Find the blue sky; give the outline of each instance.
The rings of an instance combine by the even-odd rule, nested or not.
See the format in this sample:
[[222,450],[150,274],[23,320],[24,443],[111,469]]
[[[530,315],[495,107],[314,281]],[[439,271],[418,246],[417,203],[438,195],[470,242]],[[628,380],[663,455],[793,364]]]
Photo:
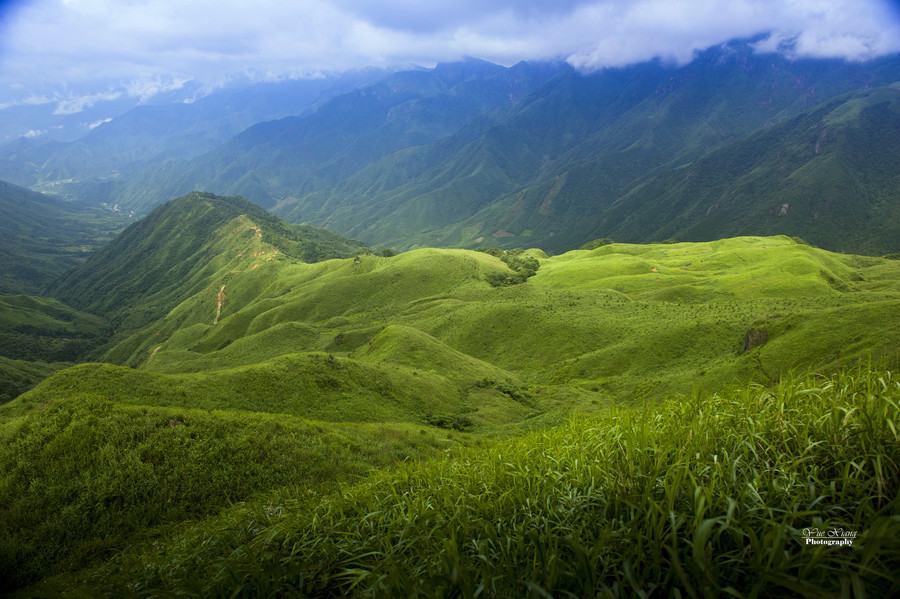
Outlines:
[[125,97],[146,101],[161,93],[190,85],[192,90],[212,89],[235,77],[272,80],[287,77],[307,77],[366,66],[389,67],[432,64],[471,56],[509,65],[521,60],[562,59],[583,70],[625,65],[658,57],[674,62],[688,62],[695,52],[734,38],[765,34],[760,50],[778,50],[796,56],[839,57],[862,60],[900,51],[900,13],[895,2],[884,0],[518,0],[294,0],[0,0],[0,111],[17,105],[46,105],[58,114],[74,114],[88,106]]

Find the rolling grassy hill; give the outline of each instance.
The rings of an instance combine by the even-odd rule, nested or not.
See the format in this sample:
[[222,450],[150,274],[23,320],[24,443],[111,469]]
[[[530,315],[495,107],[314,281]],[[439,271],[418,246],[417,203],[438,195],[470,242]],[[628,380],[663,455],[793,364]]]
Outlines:
[[[853,583],[873,590],[895,588],[893,546],[873,543],[846,555],[787,549],[803,526],[850,528],[881,539],[893,531],[900,446],[896,431],[896,377],[886,370],[900,363],[900,261],[828,252],[787,237],[742,237],[701,243],[609,244],[550,257],[536,249],[523,253],[540,265],[522,284],[493,285],[510,267],[491,252],[426,248],[385,257],[320,230],[313,239],[244,200],[197,193],[162,206],[53,287],[56,295],[113,321],[118,332],[89,362],[57,372],[0,409],[0,579],[28,593],[254,595],[302,592],[309,595],[459,592],[499,595],[609,588],[613,596],[660,585],[688,590],[777,592],[830,591]],[[832,576],[797,577],[822,565]],[[643,550],[660,539],[669,549],[657,554]],[[304,261],[314,239],[321,262]],[[832,378],[791,377],[811,369]],[[674,478],[660,489],[654,484],[664,471]],[[778,566],[767,556],[792,555]]]
[[[238,274],[225,272],[148,327],[138,330],[109,349],[105,361],[173,373],[233,368],[294,352],[327,352],[357,361],[381,354],[386,331],[410,352],[426,338],[427,354],[447,356],[445,370],[472,369],[461,356],[490,364],[536,386],[576,381],[584,387],[621,396],[658,384],[660,390],[686,392],[696,383],[726,384],[733,379],[766,381],[795,366],[830,368],[854,362],[867,352],[894,353],[900,339],[893,327],[872,328],[870,322],[896,320],[898,261],[827,253],[784,237],[743,238],[696,244],[629,245],[619,244],[542,259],[539,271],[524,284],[497,288],[487,283],[488,274],[507,269],[499,259],[476,251],[422,249],[387,258],[369,255],[314,264],[272,262]],[[768,343],[745,353],[743,340],[750,329],[765,329]],[[421,356],[396,354],[390,360],[405,365],[421,363]],[[470,379],[498,378],[475,370]],[[219,309],[222,284],[227,295]]]

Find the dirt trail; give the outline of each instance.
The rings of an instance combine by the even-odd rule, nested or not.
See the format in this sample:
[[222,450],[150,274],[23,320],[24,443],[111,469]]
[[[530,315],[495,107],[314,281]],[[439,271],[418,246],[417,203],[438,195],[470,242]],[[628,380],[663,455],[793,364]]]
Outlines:
[[152,352],[148,359],[147,364],[148,366],[156,354],[162,346],[158,345]]
[[224,301],[226,295],[224,291],[225,286],[224,283],[221,287],[219,292],[216,297],[217,303],[217,307],[216,316],[213,323],[214,325],[217,324],[221,313]]

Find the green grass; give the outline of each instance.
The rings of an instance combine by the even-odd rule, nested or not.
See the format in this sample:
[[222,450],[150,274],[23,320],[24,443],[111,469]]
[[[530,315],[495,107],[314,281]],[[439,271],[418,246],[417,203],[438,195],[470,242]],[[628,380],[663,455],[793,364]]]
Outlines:
[[[492,273],[509,272],[499,260],[483,253],[460,250],[417,250],[389,258],[370,256],[311,264],[276,262],[234,275],[211,277],[205,287],[148,327],[140,329],[108,351],[105,360],[162,372],[195,372],[233,368],[267,360],[289,353],[319,351],[358,359],[384,352],[386,331],[406,331],[408,337],[391,341],[393,355],[377,359],[409,366],[438,351],[428,363],[443,363],[441,375],[493,367],[505,372],[476,376],[514,377],[531,384],[559,384],[574,379],[593,382],[598,391],[627,396],[655,381],[657,394],[688,391],[696,384],[713,388],[735,381],[767,381],[800,364],[819,370],[840,367],[871,353],[894,355],[900,342],[897,326],[871,327],[871,321],[895,322],[900,292],[900,270],[895,261],[825,252],[781,237],[660,245],[613,244],[549,258],[534,253],[542,266],[525,284],[495,289],[484,279]],[[769,343],[751,352],[743,353],[744,333],[761,322],[769,330]],[[216,297],[224,283],[227,296],[216,323]],[[422,339],[434,339],[435,346],[412,353]],[[375,338],[381,348],[372,354]]]
[[0,554],[0,591],[32,583],[55,570],[76,568],[125,548],[135,535],[154,534],[152,529],[206,516],[254,494],[290,484],[305,493],[319,493],[337,482],[364,478],[373,467],[383,467],[414,457],[431,457],[453,444],[443,432],[401,424],[331,424],[286,415],[244,411],[235,407],[225,410],[133,405],[94,394],[79,393],[48,398],[0,424]]
[[[470,391],[482,397],[486,391],[500,388],[494,395],[497,400],[504,399],[514,409],[521,403],[509,396],[516,394],[518,387],[513,379],[484,377],[452,378],[424,369],[394,364],[381,364],[318,353],[288,354],[263,363],[207,373],[161,374],[105,364],[83,364],[55,374],[13,404],[0,409],[0,415],[18,413],[49,400],[81,394],[95,394],[117,402],[134,405],[214,409],[231,409],[274,414],[282,414],[338,422],[425,422],[425,415],[478,414],[478,405],[469,399]],[[485,365],[477,374],[500,372]]]
[[[577,418],[566,425],[425,463],[407,465],[313,500],[288,490],[268,495],[171,535],[166,542],[136,547],[98,568],[48,582],[40,591],[108,596],[378,596],[670,596],[890,596],[900,592],[900,523],[897,500],[900,489],[900,381],[889,371],[863,368],[830,376],[789,376],[771,388],[753,385],[609,411],[600,417]],[[855,532],[853,547],[811,546],[804,541],[804,529]]]
[[[61,576],[58,589],[115,594],[273,594],[301,584],[309,594],[361,592],[384,596],[410,592],[460,594],[524,595],[550,589],[582,594],[585,584],[623,596],[636,589],[680,587],[682,595],[722,594],[729,585],[767,595],[801,575],[828,592],[871,582],[872,571],[890,571],[878,557],[830,563],[823,552],[797,557],[785,548],[801,518],[868,529],[891,513],[862,507],[894,492],[896,380],[886,373],[843,374],[829,382],[779,380],[794,369],[834,373],[870,358],[892,369],[900,360],[900,261],[830,253],[784,237],[647,245],[611,244],[552,257],[528,251],[541,267],[521,285],[492,287],[489,275],[511,271],[499,258],[476,251],[423,249],[388,257],[365,254],[308,264],[280,251],[237,216],[224,223],[211,244],[155,271],[176,273],[115,307],[120,331],[102,351],[104,361],[66,368],[0,409],[0,516],[8,520],[3,568],[17,572],[13,587]],[[872,455],[881,462],[884,489],[854,489],[856,472],[838,472],[841,464],[864,466]],[[794,429],[808,420],[796,444],[775,445],[779,402],[789,406]],[[870,409],[859,391],[865,385],[889,423],[874,433],[857,420]],[[835,410],[844,410],[849,437],[813,437]],[[400,468],[398,462],[435,457],[446,449],[472,447],[447,460]],[[364,479],[373,466],[390,470],[331,496],[335,482]],[[96,305],[113,305],[120,290],[97,290]],[[765,343],[745,351],[745,334],[765,330]],[[823,563],[837,583],[805,574]],[[697,562],[695,537],[710,560],[719,553],[725,562]],[[805,493],[826,493],[826,499],[797,508]],[[879,444],[876,454],[852,453],[869,442]],[[570,507],[587,520],[559,520]],[[826,472],[842,483],[822,491]],[[772,523],[789,512],[783,534]],[[108,276],[123,277],[130,267],[119,265]],[[787,554],[782,570],[772,556]],[[352,528],[372,520],[377,529]],[[627,558],[633,542],[642,552]]]

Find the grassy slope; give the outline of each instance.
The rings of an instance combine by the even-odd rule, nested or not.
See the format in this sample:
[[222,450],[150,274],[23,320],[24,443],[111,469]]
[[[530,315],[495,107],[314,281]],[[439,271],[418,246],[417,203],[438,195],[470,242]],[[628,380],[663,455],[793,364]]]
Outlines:
[[290,259],[311,262],[337,256],[346,256],[363,249],[361,245],[320,229],[285,223],[240,197],[223,197],[196,192],[162,205],[91,256],[89,260],[56,281],[50,290],[52,295],[76,307],[102,315],[127,328],[151,322],[194,293],[206,282],[208,277],[239,262],[247,267],[273,259]]
[[6,409],[0,427],[0,503],[3,513],[0,523],[0,592],[31,582],[55,568],[74,568],[122,548],[131,536],[163,526],[213,514],[231,502],[245,500],[253,494],[290,484],[303,493],[319,493],[335,482],[365,477],[372,467],[385,467],[405,458],[434,456],[449,444],[445,434],[397,424],[339,424],[321,423],[287,415],[245,411],[232,407],[219,411],[197,401],[192,408],[135,406],[97,394],[74,392],[47,397],[24,414]]
[[[823,597],[872,593],[890,596],[900,593],[900,557],[897,471],[900,466],[900,381],[888,372],[861,370],[831,377],[785,380],[773,389],[752,386],[722,394],[671,399],[650,408],[626,408],[446,459],[395,469],[316,501],[290,490],[271,494],[169,536],[168,542],[136,547],[103,566],[74,577],[62,577],[41,588],[51,596],[75,591],[104,596],[152,593],[186,596],[498,596],[585,596],[626,597],[662,591],[676,596]],[[814,528],[830,539],[835,531],[851,535],[853,547],[811,546],[804,537]]]
[[110,331],[100,318],[75,310],[52,299],[23,295],[0,296],[0,365],[0,403],[10,400],[33,386],[55,370],[70,365],[92,349],[109,339]]
[[[531,251],[542,262],[537,274],[521,285],[494,288],[484,278],[507,268],[499,259],[484,253],[461,250],[417,250],[389,258],[367,255],[306,265],[279,253],[259,254],[267,238],[242,229],[248,222],[227,221],[214,259],[181,302],[107,349],[105,360],[132,367],[90,364],[59,372],[27,394],[0,408],[0,435],[9,440],[0,505],[13,527],[3,560],[24,572],[18,583],[88,564],[93,546],[118,548],[130,534],[151,534],[160,525],[219,512],[227,496],[179,494],[171,511],[155,509],[139,527],[124,524],[187,475],[204,494],[221,486],[235,500],[270,491],[289,481],[304,489],[406,458],[432,456],[438,447],[555,425],[572,412],[598,412],[613,400],[631,403],[701,387],[710,390],[754,380],[769,383],[792,367],[830,370],[869,357],[895,362],[900,341],[900,262],[829,253],[784,238],[740,238],[709,243],[640,246],[615,244],[550,258]],[[295,431],[318,431],[327,438],[316,454],[340,456],[321,477],[299,469],[310,457],[242,479],[253,439],[266,439],[271,422],[292,423],[270,441],[278,454],[303,453],[312,441]],[[30,515],[56,513],[64,503],[116,506],[103,526],[77,528],[64,510],[50,519]],[[767,329],[768,343],[743,353],[744,333],[759,326]],[[387,457],[360,456],[352,449],[385,445],[394,447]],[[116,434],[83,437],[82,431],[115,426]],[[22,454],[33,467],[29,480],[17,465]],[[175,457],[159,461],[149,448],[157,446]],[[44,540],[30,544],[16,540],[16,533]],[[58,443],[41,442],[58,434]]]

